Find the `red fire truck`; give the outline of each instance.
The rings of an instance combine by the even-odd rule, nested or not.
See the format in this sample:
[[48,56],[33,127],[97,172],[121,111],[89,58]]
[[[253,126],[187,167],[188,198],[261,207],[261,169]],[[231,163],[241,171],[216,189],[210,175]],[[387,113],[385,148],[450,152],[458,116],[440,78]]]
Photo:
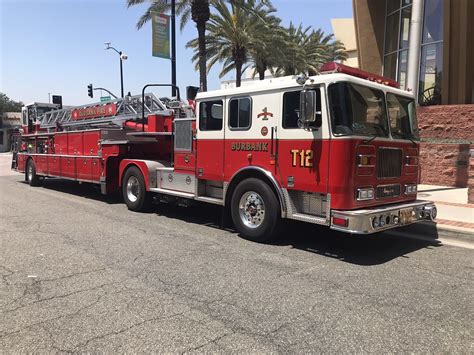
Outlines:
[[103,194],[121,191],[126,204],[131,211],[141,211],[149,208],[154,197],[167,201],[199,201],[223,206],[229,210],[236,230],[244,237],[257,241],[269,241],[275,234],[279,221],[285,218],[327,226],[338,231],[361,234],[373,233],[436,217],[436,207],[432,202],[417,200],[417,186],[419,174],[419,143],[414,95],[399,89],[397,82],[336,63],[323,65],[320,75],[309,77],[287,77],[264,80],[244,87],[198,93],[196,100],[160,99],[145,91],[150,85],[145,86],[141,95],[129,96],[114,101],[46,112],[32,121],[26,109],[20,150],[14,168],[25,173],[25,179],[33,186],[38,185],[43,178],[54,177],[98,184]]

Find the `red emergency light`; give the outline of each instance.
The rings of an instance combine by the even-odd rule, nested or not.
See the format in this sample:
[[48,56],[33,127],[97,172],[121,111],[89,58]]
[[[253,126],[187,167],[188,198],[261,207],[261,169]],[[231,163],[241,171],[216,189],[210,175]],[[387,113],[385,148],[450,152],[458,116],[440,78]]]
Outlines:
[[323,65],[320,70],[320,73],[341,73],[353,76],[375,82],[381,84],[396,88],[400,88],[399,83],[394,80],[378,75],[355,68],[335,62],[328,62]]

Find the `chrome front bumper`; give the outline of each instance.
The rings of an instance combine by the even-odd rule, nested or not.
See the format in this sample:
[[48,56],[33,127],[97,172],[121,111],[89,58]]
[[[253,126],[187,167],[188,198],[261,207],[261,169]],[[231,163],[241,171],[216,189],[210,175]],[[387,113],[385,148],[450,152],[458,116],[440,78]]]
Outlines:
[[[331,210],[331,229],[356,234],[370,234],[393,228],[408,225],[423,220],[435,220],[437,213],[436,205],[433,202],[420,200],[417,200],[412,202],[396,204],[382,207],[349,211],[335,210]],[[336,220],[337,224],[334,223]]]

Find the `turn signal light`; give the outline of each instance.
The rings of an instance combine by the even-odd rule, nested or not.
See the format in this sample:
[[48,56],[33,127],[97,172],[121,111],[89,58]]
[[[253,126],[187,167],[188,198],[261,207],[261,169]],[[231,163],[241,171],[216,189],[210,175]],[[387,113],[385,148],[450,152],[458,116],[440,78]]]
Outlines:
[[333,224],[339,226],[344,227],[348,227],[348,222],[349,222],[347,218],[333,217]]
[[411,166],[415,166],[419,164],[419,160],[418,157],[414,156],[406,156],[405,163],[407,165]]

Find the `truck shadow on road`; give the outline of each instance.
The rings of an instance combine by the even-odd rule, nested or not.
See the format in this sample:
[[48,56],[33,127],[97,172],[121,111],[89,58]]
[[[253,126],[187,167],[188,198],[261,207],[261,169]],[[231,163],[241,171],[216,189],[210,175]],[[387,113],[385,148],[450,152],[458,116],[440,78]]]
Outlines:
[[[88,183],[80,183],[76,181],[66,180],[53,178],[49,178],[42,181],[40,185],[43,188],[54,191],[59,192],[97,201],[100,201],[109,204],[117,204],[124,203],[119,193],[107,195],[102,195],[100,191],[100,186]],[[28,183],[24,181],[21,182],[28,185]]]
[[[432,249],[441,245],[437,240],[436,228],[433,232],[433,238],[425,240],[418,240],[400,236],[396,236],[385,233],[363,236],[347,234],[331,230],[327,227],[314,225],[295,221],[283,221],[278,240],[271,245],[286,247],[290,246],[295,249],[337,259],[343,262],[364,266],[369,266],[383,264],[397,258],[409,258],[410,253],[423,249]],[[227,230],[232,233],[236,233],[228,217],[224,217],[224,227],[222,228],[222,207],[200,204],[199,205],[186,208],[172,205],[157,205],[155,212],[160,215],[214,228]]]
[[[410,226],[398,229],[400,235],[396,236],[388,233],[381,233],[365,236],[353,235],[334,231],[326,227],[288,220],[284,220],[280,229],[279,238],[272,245],[292,248],[332,258],[349,263],[364,266],[380,265],[397,258],[410,258],[409,254],[422,249],[432,249],[441,245],[437,240],[436,226],[431,230],[423,230],[427,240],[418,240],[405,237],[402,235],[411,233]],[[187,207],[183,207],[172,204],[158,203],[150,213],[150,217],[157,215],[218,229],[224,230],[237,235],[228,216],[223,213],[223,208],[219,206],[200,203]],[[65,193],[110,204],[119,204],[123,202],[119,194],[103,196],[96,187],[89,184],[80,185],[76,182],[57,179],[49,179],[43,182],[43,187],[49,190]]]

